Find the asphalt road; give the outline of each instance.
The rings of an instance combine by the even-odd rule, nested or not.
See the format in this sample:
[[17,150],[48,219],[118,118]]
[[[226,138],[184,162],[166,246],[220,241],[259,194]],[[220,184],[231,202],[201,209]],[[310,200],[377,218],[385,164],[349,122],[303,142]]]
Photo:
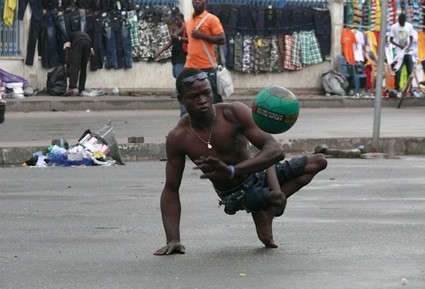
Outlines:
[[[76,144],[78,139],[86,129],[97,130],[103,127],[107,121],[111,119],[118,143],[126,143],[129,136],[143,136],[146,143],[163,143],[167,134],[175,125],[179,117],[179,110],[163,110],[102,111],[34,112],[6,112],[6,120],[0,127],[0,147],[45,146],[50,145],[52,139],[64,137],[71,144]],[[295,125],[288,132],[274,135],[278,139],[319,138],[373,137],[374,130],[374,108],[303,108]],[[425,137],[425,106],[420,107],[407,107],[402,109],[390,108],[382,108],[379,126],[379,136],[384,137]]]
[[425,156],[406,156],[395,159],[329,159],[329,167],[314,179],[312,183],[290,198],[285,214],[275,220],[274,230],[279,249],[265,249],[257,239],[251,217],[243,211],[229,217],[217,205],[217,199],[208,181],[199,180],[199,175],[188,162],[181,191],[183,209],[181,229],[182,242],[186,247],[186,254],[161,257],[152,255],[165,241],[159,210],[159,196],[162,189],[165,163],[158,161],[134,162],[124,166],[102,167],[56,167],[42,168],[0,167],[0,289],[52,288],[111,289],[125,288],[244,289],[248,288],[293,289],[390,289],[394,288],[425,289]]

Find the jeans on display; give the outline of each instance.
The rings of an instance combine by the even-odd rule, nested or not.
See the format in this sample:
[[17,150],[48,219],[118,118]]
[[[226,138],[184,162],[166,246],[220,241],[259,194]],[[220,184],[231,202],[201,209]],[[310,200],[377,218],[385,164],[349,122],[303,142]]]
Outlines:
[[104,34],[106,53],[106,59],[105,68],[108,69],[116,69],[117,67],[117,63],[116,50],[114,34],[112,30],[111,23],[111,21],[108,13],[104,13],[102,16],[103,36]]
[[237,32],[238,22],[239,9],[235,4],[234,6],[232,5],[229,10],[228,27],[227,31],[225,32],[231,33],[235,33]]
[[329,55],[331,51],[331,34],[332,28],[330,12],[329,10],[322,11],[320,10],[314,10],[313,15],[314,13],[315,31],[316,35],[319,45],[322,57],[324,59],[326,55]]
[[80,31],[85,32],[87,32],[86,23],[86,13],[85,9],[79,9],[80,21]]
[[121,29],[121,15],[118,14],[118,12],[116,13],[112,13],[110,14],[111,22],[112,32],[114,35],[115,46],[117,65],[116,69],[120,69],[124,67],[123,56],[122,34]]
[[226,67],[230,69],[234,69],[234,65],[235,61],[234,62],[235,56],[235,43],[234,36],[232,35],[228,35],[226,36],[227,42],[227,52],[225,57],[226,59]]
[[132,68],[132,51],[130,34],[129,25],[129,20],[126,15],[123,15],[121,19],[121,36],[122,42],[123,60],[124,68],[127,69]]
[[395,88],[398,92],[400,90],[400,86],[401,74],[403,65],[406,65],[407,73],[408,77],[411,74],[414,66],[413,59],[412,55],[408,54],[406,54],[403,59],[403,63],[400,69],[396,72],[395,77]]
[[298,32],[302,31],[309,30],[314,30],[314,14],[312,9],[307,9],[297,8],[299,9],[294,9],[292,14],[294,29],[292,30]]
[[95,71],[103,68],[103,63],[105,55],[105,49],[103,43],[103,28],[102,19],[100,16],[96,16],[92,14],[86,14],[86,28],[88,34],[92,40],[93,49],[96,54],[90,58],[90,70]]
[[257,15],[257,10],[250,6],[243,6],[238,8],[239,11],[237,19],[237,29],[245,35],[248,34],[253,35],[251,34],[256,34],[257,28]]
[[25,65],[33,66],[35,51],[38,41],[38,53],[41,57],[42,56],[42,52],[41,48],[43,47],[41,44],[45,35],[46,32],[42,24],[43,20],[36,20],[32,17],[31,19],[28,38],[27,43],[27,52],[25,61]]
[[69,20],[68,31],[72,32],[81,30],[80,15],[79,10],[74,10],[68,16]]
[[63,12],[54,10],[49,10],[48,13],[47,27],[48,47],[48,51],[49,63],[50,67],[58,66],[58,63],[64,63],[63,45],[67,37],[67,35],[64,16],[63,17]]

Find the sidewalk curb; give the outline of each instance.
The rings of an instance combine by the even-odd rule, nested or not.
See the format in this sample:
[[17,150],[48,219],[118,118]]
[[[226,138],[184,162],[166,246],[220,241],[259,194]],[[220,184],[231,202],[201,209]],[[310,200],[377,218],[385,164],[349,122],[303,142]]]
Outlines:
[[[329,148],[347,150],[358,148],[362,144],[367,152],[374,152],[372,144],[373,142],[372,138],[318,138],[316,139],[289,139],[280,141],[283,149],[286,154],[292,154],[313,153],[316,147],[325,143]],[[398,155],[421,155],[425,154],[425,137],[390,137],[380,139],[380,148],[379,152],[384,153],[392,157]],[[119,144],[119,148],[121,159],[125,162],[134,162],[146,160],[166,160],[165,143],[152,143],[136,144]],[[40,151],[44,152],[48,147],[32,146],[34,147],[6,147],[0,148],[0,165],[6,166],[13,165],[19,165],[31,158],[33,153]],[[256,149],[251,147],[253,154]]]
[[[6,112],[30,112],[53,111],[84,111],[89,110],[93,111],[110,110],[147,110],[170,109],[178,109],[178,100],[169,96],[110,96],[88,97],[47,97],[35,96],[24,99],[8,99],[6,105]],[[301,108],[322,108],[375,107],[375,99],[369,98],[353,98],[337,96],[328,97],[324,96],[311,95],[309,96],[300,96],[298,100]],[[251,106],[254,95],[236,95],[229,98],[224,99],[225,102],[230,102],[239,101]],[[405,98],[402,107],[425,106],[425,98]],[[382,99],[381,104],[382,107],[392,107],[396,108],[400,99]]]

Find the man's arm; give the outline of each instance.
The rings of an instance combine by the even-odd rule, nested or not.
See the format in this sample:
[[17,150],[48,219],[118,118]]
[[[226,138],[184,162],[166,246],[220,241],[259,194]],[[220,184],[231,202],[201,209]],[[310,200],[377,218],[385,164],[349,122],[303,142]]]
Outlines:
[[[203,39],[204,40],[214,44],[220,45],[224,45],[225,43],[225,35],[224,30],[220,21],[217,17],[211,14],[210,15],[207,21],[208,23],[209,24],[205,23],[200,29],[193,29],[191,34],[193,38]],[[206,30],[202,29],[205,25],[206,26]],[[201,32],[201,30],[205,31],[209,31],[207,33],[205,32]]]
[[228,121],[233,122],[240,127],[241,132],[255,147],[259,149],[258,153],[251,158],[248,159],[233,165],[233,168],[218,158],[213,156],[203,157],[195,161],[198,169],[203,169],[210,172],[202,174],[200,178],[232,178],[238,175],[245,175],[251,173],[260,171],[268,168],[284,158],[284,154],[279,144],[270,134],[265,132],[258,128],[253,119],[251,109],[243,103],[235,102],[228,106],[223,112],[224,116]]
[[233,111],[233,114],[238,122],[242,125],[243,133],[254,146],[259,149],[258,153],[253,157],[235,165],[235,173],[236,175],[249,173],[266,169],[273,165],[284,158],[284,154],[280,145],[272,135],[261,130],[255,123],[252,117],[252,110],[244,104],[235,102],[231,107]]
[[160,203],[162,220],[165,232],[167,245],[157,250],[154,254],[157,255],[167,255],[177,253],[184,253],[185,248],[180,242],[180,227],[181,205],[179,195],[179,191],[185,163],[185,154],[179,153],[177,148],[178,141],[174,133],[170,133],[167,138],[166,145],[167,156],[166,175],[165,185],[161,195]]

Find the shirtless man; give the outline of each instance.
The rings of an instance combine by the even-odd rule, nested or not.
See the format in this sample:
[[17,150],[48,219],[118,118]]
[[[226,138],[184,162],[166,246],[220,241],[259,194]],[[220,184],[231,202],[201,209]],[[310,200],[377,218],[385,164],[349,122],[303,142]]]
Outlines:
[[[201,179],[209,179],[218,195],[226,213],[235,214],[239,209],[251,212],[259,238],[267,248],[278,248],[273,238],[272,227],[273,218],[282,214],[286,204],[286,199],[311,181],[313,177],[327,166],[327,162],[323,155],[304,156],[281,162],[284,158],[284,154],[278,142],[269,134],[259,129],[253,120],[250,108],[240,102],[213,104],[213,97],[207,74],[199,69],[187,68],[177,77],[176,84],[179,102],[185,106],[188,113],[179,120],[176,127],[169,132],[166,142],[167,161],[166,168],[166,181],[160,198],[161,213],[166,236],[166,245],[156,251],[154,255],[166,255],[185,252],[185,248],[180,242],[180,223],[181,209],[179,190],[187,156],[196,164],[196,168],[202,172]],[[249,142],[259,149],[253,157],[248,151]]]

